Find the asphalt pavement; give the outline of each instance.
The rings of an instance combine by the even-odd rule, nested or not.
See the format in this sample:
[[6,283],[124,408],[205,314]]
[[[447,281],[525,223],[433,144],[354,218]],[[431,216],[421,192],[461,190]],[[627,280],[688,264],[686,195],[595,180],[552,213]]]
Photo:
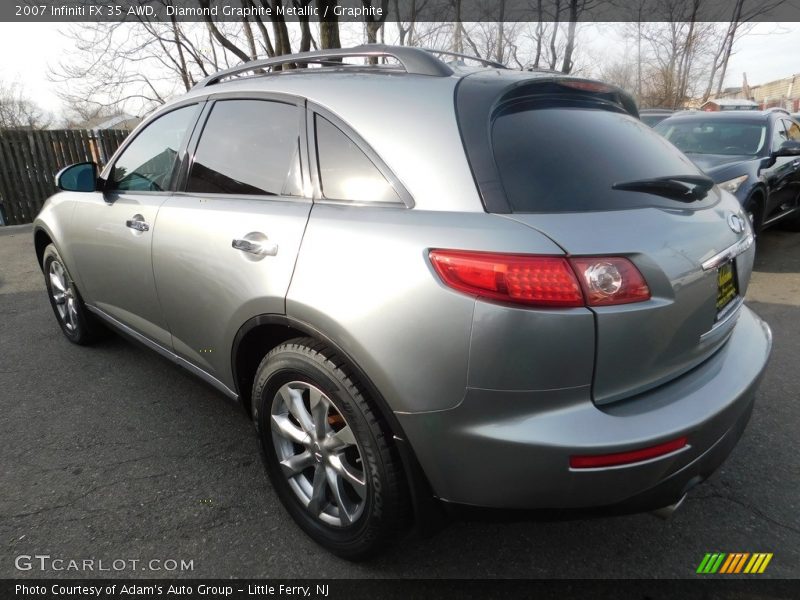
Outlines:
[[[241,409],[188,374],[150,352],[117,337],[90,348],[72,346],[60,332],[50,308],[28,228],[0,227],[0,577],[267,577],[294,578],[378,577],[691,578],[706,552],[772,552],[774,556],[763,577],[800,578],[800,294],[800,234],[773,229],[759,237],[756,269],[747,303],[774,328],[774,352],[748,429],[727,462],[708,481],[694,489],[681,509],[668,522],[646,515],[562,522],[489,523],[454,523],[430,539],[409,539],[369,563],[352,564],[332,556],[309,540],[287,516],[266,478],[252,425]],[[93,570],[71,570],[69,561],[93,560]],[[50,559],[16,558],[46,554]]]

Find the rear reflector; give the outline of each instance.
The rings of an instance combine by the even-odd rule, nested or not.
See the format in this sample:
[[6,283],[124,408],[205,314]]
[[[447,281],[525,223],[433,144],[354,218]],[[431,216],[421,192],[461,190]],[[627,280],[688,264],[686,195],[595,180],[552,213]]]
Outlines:
[[577,279],[567,260],[562,257],[502,254],[451,250],[431,250],[429,255],[433,266],[445,284],[457,290],[480,297],[521,304],[554,307],[577,307],[584,306],[583,296]]
[[544,307],[569,307],[604,306],[644,301],[650,298],[650,291],[640,272],[628,259],[620,257],[592,257],[570,258],[555,256],[512,254],[435,249],[429,252],[431,263],[443,282],[451,288],[474,296],[510,303]]
[[629,464],[643,461],[672,453],[683,448],[687,445],[687,437],[683,437],[654,446],[631,451],[610,454],[598,455],[583,455],[571,456],[569,460],[570,468],[576,469],[589,468],[596,468]]

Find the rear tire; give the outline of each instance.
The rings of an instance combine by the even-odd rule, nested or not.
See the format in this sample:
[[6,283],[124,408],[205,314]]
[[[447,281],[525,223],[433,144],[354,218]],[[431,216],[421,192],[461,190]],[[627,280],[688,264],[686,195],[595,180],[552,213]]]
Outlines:
[[94,316],[89,313],[55,246],[51,244],[44,249],[42,265],[48,296],[51,306],[64,335],[70,342],[80,345],[88,345],[107,335],[108,331]]
[[378,413],[342,359],[326,345],[311,338],[297,338],[280,345],[265,356],[257,370],[252,395],[253,418],[260,437],[266,468],[278,496],[297,524],[315,541],[336,555],[351,560],[359,560],[373,555],[398,537],[408,525],[410,510],[407,489],[400,458]]

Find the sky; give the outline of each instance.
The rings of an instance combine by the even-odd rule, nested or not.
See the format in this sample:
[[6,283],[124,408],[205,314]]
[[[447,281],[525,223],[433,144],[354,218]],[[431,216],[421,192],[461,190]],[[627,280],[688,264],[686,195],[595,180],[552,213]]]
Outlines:
[[[0,23],[0,80],[7,82],[18,82],[24,89],[27,95],[46,110],[57,116],[61,115],[62,105],[56,93],[57,85],[48,80],[48,70],[58,70],[59,62],[65,59],[73,44],[60,33],[69,25],[54,23]],[[743,73],[747,73],[748,83],[752,86],[800,73],[800,23],[758,23],[751,33],[738,41],[735,54],[730,59],[725,87],[741,85]],[[591,49],[591,55],[605,55],[619,52],[624,43],[619,34],[619,27],[586,24],[580,42],[584,44],[584,51]]]

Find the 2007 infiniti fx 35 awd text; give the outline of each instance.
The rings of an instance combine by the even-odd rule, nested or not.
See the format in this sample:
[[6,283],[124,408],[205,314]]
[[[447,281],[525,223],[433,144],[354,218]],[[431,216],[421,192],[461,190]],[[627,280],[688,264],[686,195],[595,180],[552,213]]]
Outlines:
[[[333,552],[352,559],[368,556],[434,507],[635,511],[672,507],[724,460],[744,430],[772,344],[769,328],[743,304],[754,260],[753,232],[736,198],[718,188],[672,145],[638,120],[633,99],[614,86],[570,76],[448,63],[421,49],[373,45],[268,59],[217,73],[153,115],[133,133],[100,174],[94,164],[77,164],[59,173],[60,193],[50,198],[35,221],[35,245],[57,321],[71,342],[89,344],[105,326],[121,331],[176,362],[248,407],[257,426],[272,483],[289,513],[312,538]],[[338,59],[388,56],[394,65],[352,65]],[[294,62],[318,67],[269,71]]]

